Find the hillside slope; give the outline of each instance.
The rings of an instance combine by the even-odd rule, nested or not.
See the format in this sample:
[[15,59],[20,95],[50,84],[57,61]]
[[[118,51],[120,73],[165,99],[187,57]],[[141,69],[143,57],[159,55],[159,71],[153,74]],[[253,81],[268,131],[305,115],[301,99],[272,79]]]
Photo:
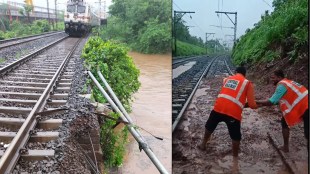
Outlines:
[[273,71],[277,69],[282,69],[288,77],[308,87],[309,57],[308,49],[309,45],[308,38],[308,0],[274,0],[273,3],[274,10],[270,15],[267,10],[253,29],[248,29],[245,35],[243,35],[237,43],[233,50],[233,60],[236,65],[244,64],[247,68],[248,66],[249,77],[263,84],[268,82],[268,78]]

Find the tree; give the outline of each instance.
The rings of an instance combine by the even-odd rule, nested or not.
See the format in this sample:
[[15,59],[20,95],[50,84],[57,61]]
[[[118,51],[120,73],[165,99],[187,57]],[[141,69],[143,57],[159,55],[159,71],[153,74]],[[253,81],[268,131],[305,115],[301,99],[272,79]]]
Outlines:
[[33,6],[26,4],[25,6],[24,4],[24,9],[19,9],[19,13],[24,16],[27,16],[28,23],[30,23],[30,12],[33,11]]
[[[162,1],[154,0],[113,0],[109,10],[111,16],[107,19],[111,25],[108,25],[106,35],[113,36],[119,40],[128,44],[132,48],[137,51],[148,53],[158,53],[159,50],[162,50],[159,52],[169,52],[170,48],[166,45],[170,45],[171,36],[166,34],[171,32],[171,12],[169,7],[171,7],[171,1],[167,0],[160,0]],[[165,45],[163,49],[162,45]]]

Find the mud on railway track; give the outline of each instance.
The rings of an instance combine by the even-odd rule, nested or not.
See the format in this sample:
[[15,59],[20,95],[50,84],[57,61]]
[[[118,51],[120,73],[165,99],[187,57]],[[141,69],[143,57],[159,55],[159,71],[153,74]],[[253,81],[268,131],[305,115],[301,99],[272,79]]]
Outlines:
[[[282,137],[279,119],[281,115],[276,107],[268,108],[259,108],[258,110],[244,109],[243,114],[243,119],[241,125],[242,140],[241,141],[239,158],[235,160],[232,156],[231,147],[231,141],[225,123],[220,123],[213,134],[213,138],[208,143],[206,152],[199,150],[197,146],[202,139],[204,132],[204,126],[208,118],[220,89],[223,78],[228,76],[228,73],[223,56],[215,60],[208,73],[202,80],[193,98],[185,111],[179,124],[173,133],[173,173],[180,173],[184,174],[189,173],[213,173],[217,174],[222,173],[281,173],[308,173],[306,142],[303,133],[302,124],[292,129],[291,134],[291,145],[290,152],[286,154],[284,160],[282,160],[277,150],[269,140],[267,133],[271,134],[272,138],[278,142],[276,146],[282,143]],[[272,95],[273,90],[269,90],[273,86],[255,86],[256,98],[261,99]],[[227,66],[233,67],[231,64]]]

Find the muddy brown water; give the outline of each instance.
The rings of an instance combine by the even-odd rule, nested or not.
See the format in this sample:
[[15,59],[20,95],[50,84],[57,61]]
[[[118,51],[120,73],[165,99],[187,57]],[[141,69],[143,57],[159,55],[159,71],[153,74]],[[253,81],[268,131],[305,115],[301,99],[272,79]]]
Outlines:
[[[165,139],[162,141],[156,139],[141,129],[139,130],[144,137],[156,156],[166,169],[171,173],[172,156],[171,141],[171,98],[171,55],[149,55],[132,52],[128,53],[133,59],[135,64],[140,70],[140,75],[139,79],[141,83],[141,86],[139,90],[134,96],[134,100],[132,106],[132,113],[129,114],[136,125],[140,126],[155,135]],[[133,137],[129,137],[130,141],[127,148],[127,154],[120,173],[133,174],[154,174],[159,173],[157,169],[148,157],[143,150],[139,152],[138,144]]]

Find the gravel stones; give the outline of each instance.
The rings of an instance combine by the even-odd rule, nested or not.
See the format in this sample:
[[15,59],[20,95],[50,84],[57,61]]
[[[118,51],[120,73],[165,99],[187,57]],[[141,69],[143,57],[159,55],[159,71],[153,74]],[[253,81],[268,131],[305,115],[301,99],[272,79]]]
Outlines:
[[28,143],[26,148],[35,149],[51,149],[55,150],[55,156],[49,159],[35,162],[35,167],[29,167],[29,162],[20,160],[16,166],[15,171],[22,172],[36,173],[40,172],[45,173],[87,173],[91,173],[84,156],[76,146],[76,143],[74,137],[78,137],[82,134],[86,134],[88,131],[99,128],[97,116],[93,114],[94,108],[90,103],[88,99],[79,96],[85,83],[86,79],[84,72],[83,61],[80,57],[81,51],[87,39],[83,39],[72,56],[70,63],[74,63],[74,65],[68,65],[74,72],[71,88],[68,98],[67,106],[69,110],[62,113],[58,113],[44,117],[43,120],[51,118],[59,118],[63,119],[63,124],[56,130],[60,134],[58,139],[44,143]]
[[0,63],[0,68],[6,65],[7,64],[17,60],[21,57],[31,52],[32,51],[36,50],[62,37],[66,36],[66,34],[65,33],[61,33],[56,35],[43,38],[24,43],[14,46],[5,48],[0,50],[0,54],[2,59],[3,57],[6,61],[1,64]]

